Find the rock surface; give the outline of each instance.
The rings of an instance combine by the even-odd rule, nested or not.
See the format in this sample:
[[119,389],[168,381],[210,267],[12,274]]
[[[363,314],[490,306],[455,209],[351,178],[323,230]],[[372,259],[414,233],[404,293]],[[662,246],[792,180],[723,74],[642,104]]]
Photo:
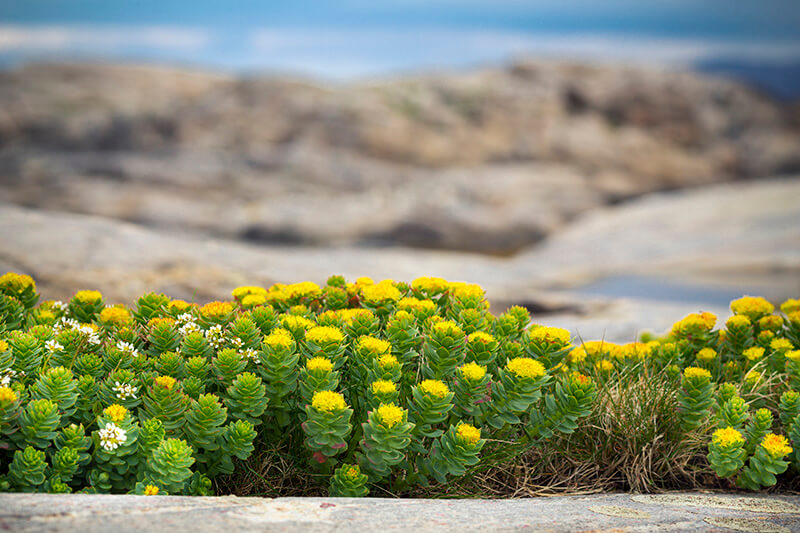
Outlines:
[[400,245],[508,254],[541,240],[587,209],[653,192],[739,179],[786,174],[800,170],[800,119],[795,108],[777,104],[734,83],[680,71],[525,61],[503,68],[328,86],[284,79],[238,79],[214,74],[157,67],[97,65],[41,65],[0,73],[0,180],[4,201],[24,206],[95,215],[233,239],[278,244],[331,245]]
[[485,287],[496,311],[514,303],[528,306],[537,321],[569,328],[585,339],[603,338],[628,342],[645,328],[659,333],[686,314],[703,308],[727,317],[727,302],[745,293],[762,294],[777,302],[800,293],[800,179],[786,179],[719,185],[703,189],[660,194],[585,215],[541,245],[512,257],[492,257],[476,254],[395,248],[307,247],[256,246],[235,241],[162,231],[100,217],[46,212],[0,203],[0,228],[4,231],[0,248],[0,271],[11,270],[33,274],[44,297],[67,299],[79,288],[99,288],[109,301],[130,303],[144,291],[162,291],[176,298],[199,301],[229,298],[231,290],[238,285],[311,280],[322,284],[330,274],[339,273],[351,280],[363,275],[404,280],[429,275],[478,283]]
[[132,532],[137,531],[301,531],[321,532],[346,531],[358,532],[387,531],[625,531],[648,532],[679,531],[724,531],[729,530],[782,533],[800,531],[800,496],[743,497],[738,495],[705,495],[694,493],[661,496],[637,496],[614,494],[507,500],[426,500],[315,498],[164,497],[91,495],[0,494],[0,528],[20,532],[92,533],[98,531]]

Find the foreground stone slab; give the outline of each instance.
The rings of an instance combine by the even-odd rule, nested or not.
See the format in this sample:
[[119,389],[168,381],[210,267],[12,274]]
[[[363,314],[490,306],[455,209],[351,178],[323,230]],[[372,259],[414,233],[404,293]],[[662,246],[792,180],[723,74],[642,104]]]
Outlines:
[[314,498],[156,497],[117,495],[66,495],[0,494],[0,529],[21,532],[165,531],[288,531],[298,530],[317,532],[340,531],[366,532],[377,531],[548,531],[559,532],[599,530],[642,532],[682,531],[740,531],[783,532],[800,531],[800,496],[744,496],[729,494],[674,493],[644,497],[626,494],[610,494],[510,500],[454,500]]

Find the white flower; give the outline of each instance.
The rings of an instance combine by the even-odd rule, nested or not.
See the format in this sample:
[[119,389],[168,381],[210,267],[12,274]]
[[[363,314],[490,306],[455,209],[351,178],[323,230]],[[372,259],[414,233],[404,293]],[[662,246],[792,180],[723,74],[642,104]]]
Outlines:
[[261,361],[258,359],[256,350],[252,349],[246,349],[246,350],[239,352],[247,358],[251,360],[255,360],[257,364]]
[[116,347],[119,350],[124,353],[130,354],[133,358],[138,357],[139,353],[138,351],[132,343],[125,342],[121,340],[117,342]]
[[191,323],[195,322],[195,316],[190,313],[183,313],[178,316],[177,319],[178,322],[184,324]]
[[68,306],[66,303],[60,300],[57,300],[52,303],[51,307],[59,310],[63,312],[67,310]]
[[241,347],[244,343],[241,338],[237,337],[233,337],[231,340],[231,343],[237,348],[241,348]]
[[0,378],[0,386],[9,386],[12,379],[16,378],[17,372],[10,368],[5,370]]
[[135,399],[136,397],[137,388],[127,383],[122,383],[115,381],[112,391],[116,393],[116,397],[121,400],[124,400],[128,398],[132,398]]
[[78,321],[74,319],[64,317],[60,317],[62,318],[56,323],[55,328],[58,331],[65,329],[77,329],[81,327]]
[[200,332],[202,331],[199,325],[194,322],[188,322],[179,328],[179,332],[182,336],[186,336],[191,333]]
[[107,423],[103,429],[99,430],[98,434],[101,446],[107,451],[112,451],[119,447],[120,445],[125,443],[127,439],[127,432],[113,423]]
[[205,336],[210,345],[215,349],[218,349],[221,345],[223,341],[224,334],[221,325],[214,325],[205,332]]
[[64,346],[54,339],[53,339],[46,341],[45,345],[48,351],[51,352],[61,351],[64,350]]

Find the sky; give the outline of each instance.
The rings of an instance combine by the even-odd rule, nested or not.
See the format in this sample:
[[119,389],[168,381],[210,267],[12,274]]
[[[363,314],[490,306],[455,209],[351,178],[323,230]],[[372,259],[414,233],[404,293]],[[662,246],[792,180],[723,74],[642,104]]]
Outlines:
[[266,2],[251,0],[178,0],[174,1],[136,0],[0,0],[0,62],[7,65],[29,60],[87,59],[153,61],[238,71],[280,71],[334,78],[344,78],[443,68],[455,68],[503,61],[521,55],[650,63],[689,64],[711,58],[725,57],[775,63],[800,61],[800,8],[795,0],[652,0],[648,2],[628,0],[536,0],[433,0],[365,1],[361,0]]

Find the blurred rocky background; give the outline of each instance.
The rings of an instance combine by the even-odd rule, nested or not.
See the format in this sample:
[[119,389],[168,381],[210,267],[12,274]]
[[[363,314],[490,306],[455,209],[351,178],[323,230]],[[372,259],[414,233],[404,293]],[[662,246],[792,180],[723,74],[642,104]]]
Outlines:
[[[40,56],[7,62],[0,76],[0,269],[33,274],[46,298],[67,298],[78,288],[100,288],[110,301],[129,302],[145,290],[165,291],[175,297],[199,300],[226,298],[235,285],[310,280],[322,283],[329,274],[410,280],[424,274],[484,284],[498,311],[514,303],[529,307],[538,321],[570,327],[583,336],[631,340],[644,326],[662,330],[686,313],[700,308],[726,314],[726,302],[745,293],[760,293],[776,301],[800,295],[800,109],[796,66],[775,70],[762,63],[708,59],[690,66],[655,62],[571,60],[533,55],[476,66],[366,76],[314,77],[220,68],[155,65],[153,61],[65,60],[52,50]],[[118,32],[87,39],[87,33],[0,26],[0,57],[33,38],[47,42],[117,43]],[[173,33],[154,39],[174,43]]]

